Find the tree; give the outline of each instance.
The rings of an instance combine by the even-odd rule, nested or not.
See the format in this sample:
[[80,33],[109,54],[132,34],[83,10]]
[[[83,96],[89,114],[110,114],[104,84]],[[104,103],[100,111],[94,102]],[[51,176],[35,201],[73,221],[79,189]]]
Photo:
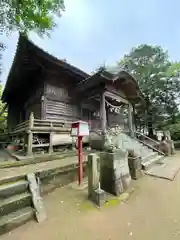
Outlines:
[[[5,104],[0,100],[0,131],[4,131],[4,130],[6,127],[6,121],[7,113]],[[0,43],[0,77],[2,73],[2,66],[1,62],[2,56],[2,52],[3,52],[5,48],[4,44]],[[1,83],[0,84],[0,98],[1,98],[3,90],[3,87]]]
[[[0,100],[0,132],[2,132],[6,129],[7,123],[6,119],[7,117],[7,105]],[[0,98],[1,98],[3,90],[3,87],[1,83],[0,85]]]
[[[5,45],[4,44],[0,42],[0,77],[2,73],[2,52],[4,51],[5,47]],[[1,79],[0,81],[1,83]],[[0,96],[1,96],[1,95],[0,94]]]
[[165,92],[166,90],[165,97],[165,108],[169,118],[170,118],[171,124],[175,124],[177,121],[179,113],[179,108],[178,108],[180,96],[180,63],[177,62],[173,63],[173,61],[167,70],[166,75],[166,87]]
[[0,42],[0,76],[2,72],[2,62],[1,64],[2,58],[2,52],[4,51],[5,47],[5,45],[4,44]]
[[175,109],[173,110],[177,111],[177,105],[175,97],[173,94],[175,90],[175,86],[177,87],[176,94],[180,88],[179,81],[176,74],[175,76],[174,66],[171,64],[168,58],[168,53],[159,46],[153,46],[144,44],[132,49],[129,54],[124,56],[124,57],[118,64],[119,66],[124,67],[135,77],[144,95],[146,103],[144,110],[140,109],[136,110],[136,117],[141,116],[148,122],[144,123],[148,128],[149,135],[153,137],[153,123],[160,121],[165,117],[167,113],[170,114],[170,110]]
[[42,35],[42,34],[49,33],[54,27],[56,25],[54,21],[54,14],[61,16],[62,11],[65,9],[64,4],[64,0],[2,0],[0,4],[0,14],[1,18],[0,25],[0,30],[3,32],[10,32],[16,30],[22,33],[27,35],[29,31],[33,30]]

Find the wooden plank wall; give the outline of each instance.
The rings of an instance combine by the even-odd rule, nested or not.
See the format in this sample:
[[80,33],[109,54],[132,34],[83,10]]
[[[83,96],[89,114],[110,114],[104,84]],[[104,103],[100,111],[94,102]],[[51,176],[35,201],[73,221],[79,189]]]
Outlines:
[[68,122],[71,122],[76,120],[79,119],[80,115],[79,111],[77,106],[72,104],[73,103],[68,103],[52,100],[47,100],[46,104],[46,119],[53,120],[64,120]]
[[34,117],[37,119],[41,119],[41,106],[42,102],[41,100],[44,90],[42,86],[38,87],[30,97],[31,98],[28,98],[24,105],[25,116],[25,120],[28,120],[31,112],[35,113],[34,114]]
[[28,120],[31,112],[35,113],[34,114],[34,118],[37,119],[41,119],[41,104],[40,100],[37,102],[32,103],[34,104],[29,105],[26,111],[26,120]]
[[74,88],[72,79],[68,79],[64,74],[59,80],[59,76],[55,75],[49,74],[46,79],[45,83],[45,87],[44,98],[45,96],[44,104],[44,108],[45,114],[44,118],[49,120],[53,120],[64,121],[68,123],[75,121],[80,119],[81,111],[79,104],[78,105],[76,95],[74,92]]
[[8,107],[8,115],[7,122],[9,131],[10,130],[13,128],[15,128],[17,124],[19,124],[21,120],[21,116],[22,106],[15,103],[11,103]]

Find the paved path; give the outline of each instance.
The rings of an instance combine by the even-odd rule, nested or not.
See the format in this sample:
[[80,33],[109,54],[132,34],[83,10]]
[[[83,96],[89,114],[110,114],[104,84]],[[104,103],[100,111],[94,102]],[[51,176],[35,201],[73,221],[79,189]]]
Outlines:
[[35,222],[30,222],[7,235],[1,236],[1,240],[38,240],[40,239],[47,240],[51,239],[56,240],[110,240],[127,240],[131,239],[136,240],[180,240],[180,171],[172,182],[158,178],[154,178],[149,176],[145,176],[141,179],[135,182],[135,190],[127,203],[110,206],[100,211],[92,209],[88,204],[86,199],[88,195],[86,191],[72,189],[68,186],[57,190],[44,198],[45,206],[47,211],[48,219],[43,224],[38,224]]
[[10,162],[15,160],[7,153],[5,152],[7,151],[5,151],[0,148],[0,162],[9,161]]
[[176,155],[174,155],[170,157],[165,157],[161,162],[161,164],[158,164],[158,163],[153,166],[148,170],[147,169],[146,174],[157,177],[162,178],[169,180],[173,180],[176,175],[180,169],[180,156],[178,155],[179,153]]

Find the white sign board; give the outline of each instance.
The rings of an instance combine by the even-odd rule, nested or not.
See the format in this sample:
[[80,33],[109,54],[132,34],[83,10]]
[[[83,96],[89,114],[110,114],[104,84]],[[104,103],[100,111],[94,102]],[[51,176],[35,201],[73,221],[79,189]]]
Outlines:
[[71,131],[71,136],[75,136],[73,137],[78,136],[78,128],[72,128]]
[[89,134],[89,125],[88,124],[84,124],[84,122],[82,125],[82,122],[79,126],[79,136],[88,136]]

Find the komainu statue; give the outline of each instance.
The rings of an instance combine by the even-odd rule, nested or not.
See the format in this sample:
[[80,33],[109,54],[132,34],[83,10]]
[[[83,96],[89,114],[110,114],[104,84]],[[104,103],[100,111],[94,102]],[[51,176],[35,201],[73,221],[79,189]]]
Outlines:
[[165,139],[166,137],[166,142],[169,144],[170,148],[170,152],[171,154],[175,154],[175,149],[173,140],[171,138],[170,132],[169,131],[165,131],[164,133]]

